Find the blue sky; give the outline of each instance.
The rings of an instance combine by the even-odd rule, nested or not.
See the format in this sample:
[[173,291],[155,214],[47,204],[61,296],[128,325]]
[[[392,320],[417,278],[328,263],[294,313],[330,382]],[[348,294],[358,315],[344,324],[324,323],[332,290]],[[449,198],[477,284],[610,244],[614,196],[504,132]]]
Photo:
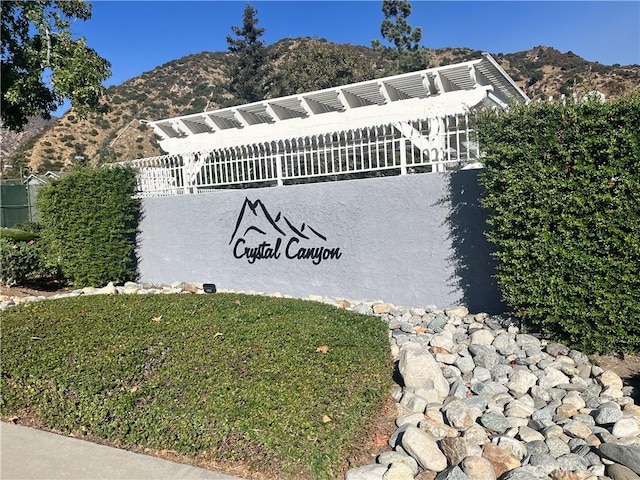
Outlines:
[[[448,1],[412,0],[413,14],[407,19],[413,27],[421,26],[423,30],[422,45],[429,48],[452,47],[467,47],[492,53],[511,53],[542,45],[551,46],[563,52],[570,50],[589,61],[597,61],[603,64],[640,64],[640,5],[639,1]],[[226,35],[231,34],[231,25],[241,25],[245,1],[110,1],[94,0],[91,20],[73,24],[74,34],[86,37],[88,45],[111,62],[113,75],[105,85],[118,84],[172,60],[203,51],[227,51]],[[270,1],[249,1],[258,11],[259,26],[267,29],[262,38],[268,45],[283,38],[305,36],[324,38],[330,41],[369,46],[372,39],[380,39],[379,27],[382,20],[381,0],[339,1]]]

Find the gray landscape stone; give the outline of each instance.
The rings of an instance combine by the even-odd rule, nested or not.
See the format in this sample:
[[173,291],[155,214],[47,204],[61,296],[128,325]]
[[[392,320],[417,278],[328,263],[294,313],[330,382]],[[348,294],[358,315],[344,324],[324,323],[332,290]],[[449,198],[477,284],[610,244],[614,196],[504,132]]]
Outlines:
[[383,480],[413,480],[415,476],[411,467],[403,463],[395,463],[390,465],[387,471],[383,475]]
[[436,475],[435,480],[469,480],[469,478],[457,465],[449,467]]
[[635,473],[630,469],[622,465],[616,464],[606,465],[606,472],[609,477],[613,480],[640,480],[640,476]]
[[398,367],[406,388],[417,388],[426,387],[433,388],[437,391],[441,402],[447,397],[449,390],[449,383],[443,375],[437,363],[431,353],[425,348],[420,345],[410,343],[403,346],[400,350]]
[[416,460],[420,467],[426,470],[431,470],[436,472],[440,472],[447,468],[447,458],[439,449],[435,439],[429,434],[415,427],[409,426],[402,436],[401,441],[402,448],[411,456]]
[[416,460],[412,457],[406,454],[400,452],[394,451],[388,451],[380,454],[377,459],[377,463],[388,466],[399,463],[407,465],[411,470],[414,476],[419,473],[419,468]]
[[491,463],[487,460],[479,456],[469,456],[462,461],[460,465],[463,472],[468,476],[469,480],[496,480],[495,472]]
[[540,480],[541,477],[532,472],[529,468],[521,467],[510,471],[501,476],[499,480]]
[[388,469],[387,465],[372,464],[348,470],[345,475],[345,480],[383,480],[383,475]]
[[604,443],[600,445],[599,450],[604,457],[622,465],[630,469],[637,474],[640,474],[640,445],[629,446],[619,445],[611,443]]
[[480,424],[489,430],[500,434],[504,433],[509,427],[509,423],[506,417],[502,413],[497,411],[489,410],[482,415],[479,420]]
[[626,417],[616,421],[612,428],[611,432],[614,436],[622,438],[623,437],[633,437],[640,436],[640,420],[633,417]]
[[484,367],[490,370],[494,367],[499,364],[500,360],[500,356],[495,349],[489,346],[485,345],[469,345],[469,350],[476,366]]

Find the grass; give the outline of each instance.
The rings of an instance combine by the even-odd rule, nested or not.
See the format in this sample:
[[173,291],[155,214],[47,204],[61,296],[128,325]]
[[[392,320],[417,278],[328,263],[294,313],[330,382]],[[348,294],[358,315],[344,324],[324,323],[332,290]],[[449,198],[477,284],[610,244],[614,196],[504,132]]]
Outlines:
[[62,432],[95,436],[128,448],[163,449],[216,465],[242,465],[251,471],[279,478],[337,478],[386,399],[391,383],[391,365],[386,324],[379,319],[312,302],[231,294],[201,295],[177,295],[76,297],[22,305],[2,312],[2,382],[1,415],[27,417],[36,425]]

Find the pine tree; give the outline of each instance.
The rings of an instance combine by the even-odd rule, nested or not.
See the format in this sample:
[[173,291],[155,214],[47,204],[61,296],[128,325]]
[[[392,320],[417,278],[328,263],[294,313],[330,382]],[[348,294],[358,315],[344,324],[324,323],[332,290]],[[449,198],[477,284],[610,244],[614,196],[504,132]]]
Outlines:
[[250,103],[263,100],[265,96],[264,71],[267,53],[264,43],[259,39],[265,32],[265,28],[258,28],[257,10],[247,3],[244,10],[242,27],[232,26],[231,30],[235,36],[227,35],[228,50],[232,55],[227,70],[227,77],[231,80],[226,89],[235,97],[235,103]]
[[385,46],[378,40],[371,41],[372,48],[378,51],[382,51],[393,60],[392,65],[384,70],[383,75],[391,75],[424,69],[428,67],[429,59],[427,49],[419,45],[422,38],[422,27],[412,28],[406,18],[413,12],[409,0],[382,0],[382,11],[385,17],[381,24],[380,30],[382,38],[393,47]]

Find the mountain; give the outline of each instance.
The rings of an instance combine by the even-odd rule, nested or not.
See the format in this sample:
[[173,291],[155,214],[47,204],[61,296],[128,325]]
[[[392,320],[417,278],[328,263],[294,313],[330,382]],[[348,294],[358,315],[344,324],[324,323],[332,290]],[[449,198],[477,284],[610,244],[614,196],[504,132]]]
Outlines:
[[8,159],[10,155],[20,149],[24,151],[30,148],[35,144],[38,135],[51,126],[56,121],[56,117],[48,120],[36,117],[30,117],[27,123],[21,131],[17,132],[0,126],[0,157],[2,164],[0,171],[7,169],[8,173],[15,173],[19,174],[19,165],[14,167]]
[[274,237],[295,237],[306,240],[319,238],[326,242],[326,237],[313,228],[303,223],[299,226],[297,226],[279,211],[274,215],[270,212],[261,200],[251,201],[246,197],[237,219],[235,228],[229,244],[250,234],[253,236],[257,235],[258,240],[266,239],[270,239]]
[[[107,90],[106,100],[111,112],[103,115],[93,114],[85,119],[78,118],[71,110],[28,144],[13,152],[5,163],[28,166],[31,172],[68,168],[76,162],[109,162],[154,156],[162,154],[152,131],[140,123],[141,119],[154,120],[210,110],[234,104],[234,98],[226,92],[223,66],[229,54],[225,52],[203,52],[174,60]],[[550,47],[540,46],[526,51],[509,54],[493,53],[494,57],[533,100],[598,90],[608,97],[614,97],[637,88],[640,83],[640,65],[609,66],[587,61],[571,52],[562,53]],[[318,89],[330,86],[323,83],[333,78],[341,78],[343,84],[374,78],[389,61],[384,54],[362,46],[332,43],[321,39],[302,38],[282,40],[269,46],[271,67],[276,74],[272,90],[275,96],[295,93],[313,83]],[[430,49],[430,66],[434,67],[479,58],[480,51],[464,48]]]

